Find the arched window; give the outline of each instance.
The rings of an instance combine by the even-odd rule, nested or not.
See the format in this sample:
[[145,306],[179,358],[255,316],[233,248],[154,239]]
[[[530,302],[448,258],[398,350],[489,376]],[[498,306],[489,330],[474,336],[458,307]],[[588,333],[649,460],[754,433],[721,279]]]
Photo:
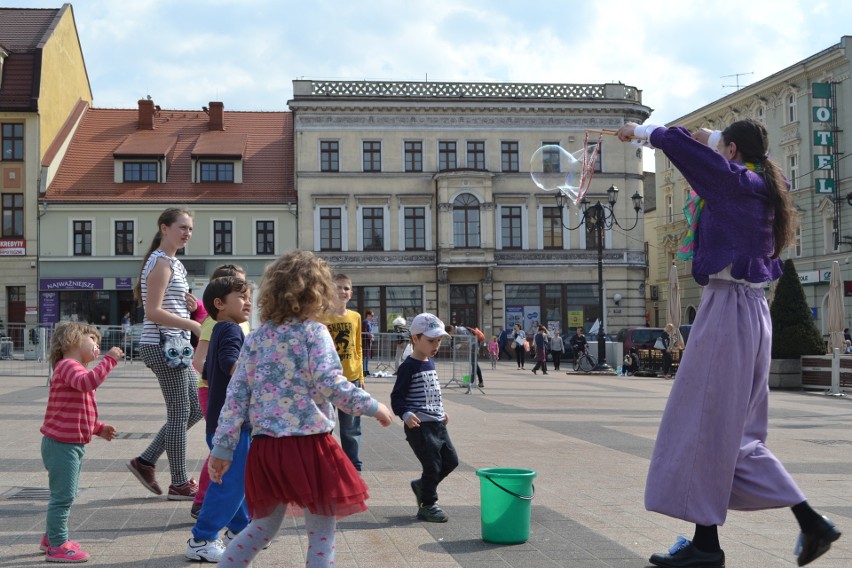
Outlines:
[[453,207],[453,223],[454,245],[457,248],[480,248],[480,213],[478,200],[471,194],[464,193],[460,195],[454,200]]

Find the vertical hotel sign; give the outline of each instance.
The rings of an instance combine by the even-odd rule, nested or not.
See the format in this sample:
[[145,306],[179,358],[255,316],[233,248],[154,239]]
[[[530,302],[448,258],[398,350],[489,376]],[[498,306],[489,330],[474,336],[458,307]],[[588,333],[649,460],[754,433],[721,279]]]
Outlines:
[[822,99],[824,104],[814,104],[812,121],[815,125],[822,124],[830,129],[819,129],[813,131],[813,147],[818,148],[823,148],[826,152],[818,154],[814,152],[813,161],[813,167],[815,171],[824,172],[825,176],[814,179],[817,194],[835,194],[834,162],[835,158],[833,150],[834,146],[834,103],[832,95],[832,83],[812,83],[812,99]]

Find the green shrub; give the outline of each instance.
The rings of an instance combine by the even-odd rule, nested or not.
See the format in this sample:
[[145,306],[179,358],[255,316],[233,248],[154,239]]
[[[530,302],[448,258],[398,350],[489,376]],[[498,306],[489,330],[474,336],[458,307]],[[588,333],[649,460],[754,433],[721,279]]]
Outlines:
[[783,273],[778,282],[770,312],[773,328],[772,359],[797,359],[803,355],[823,355],[827,351],[821,334],[816,326],[806,300],[798,274],[792,261],[788,259],[784,262]]

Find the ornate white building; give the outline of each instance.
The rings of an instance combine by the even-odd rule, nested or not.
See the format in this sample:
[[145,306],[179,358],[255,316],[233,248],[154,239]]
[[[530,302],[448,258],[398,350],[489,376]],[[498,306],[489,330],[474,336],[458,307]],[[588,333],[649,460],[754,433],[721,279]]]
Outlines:
[[[643,122],[652,110],[642,103],[640,89],[622,84],[583,85],[553,84],[332,81],[295,80],[290,108],[294,114],[295,170],[299,217],[299,247],[319,252],[337,270],[350,276],[356,289],[350,309],[375,311],[381,330],[389,329],[392,318],[430,310],[446,321],[479,327],[488,335],[522,318],[527,328],[535,320],[563,330],[583,323],[587,328],[598,316],[597,250],[593,232],[566,229],[579,223],[574,207],[562,217],[553,193],[541,192],[530,179],[530,156],[544,144],[558,144],[572,153],[583,149],[585,129],[616,129],[627,120]],[[613,330],[645,319],[645,261],[643,224],[633,230],[607,230],[604,242],[605,285],[607,329]],[[588,196],[593,201],[606,200],[608,187],[616,185],[620,197],[615,207],[619,219],[630,227],[636,216],[629,196],[643,192],[642,159],[636,149],[605,136]]]

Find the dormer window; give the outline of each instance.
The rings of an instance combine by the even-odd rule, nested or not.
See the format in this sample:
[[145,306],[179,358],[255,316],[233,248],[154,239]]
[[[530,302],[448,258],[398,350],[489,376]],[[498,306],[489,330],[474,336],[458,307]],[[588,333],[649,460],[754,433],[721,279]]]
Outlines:
[[119,146],[113,153],[114,163],[114,183],[166,183],[167,164],[175,146],[177,138],[173,135],[165,135],[150,131],[138,131],[125,138]]
[[156,162],[147,162],[127,161],[123,163],[123,182],[158,182],[158,167],[160,165]]
[[247,141],[247,135],[243,133],[234,133],[218,130],[211,130],[200,134],[191,152],[192,164],[192,183],[242,183],[243,171],[243,163]]
[[200,175],[199,181],[203,183],[208,182],[217,182],[234,183],[234,162],[215,162],[199,161]]

